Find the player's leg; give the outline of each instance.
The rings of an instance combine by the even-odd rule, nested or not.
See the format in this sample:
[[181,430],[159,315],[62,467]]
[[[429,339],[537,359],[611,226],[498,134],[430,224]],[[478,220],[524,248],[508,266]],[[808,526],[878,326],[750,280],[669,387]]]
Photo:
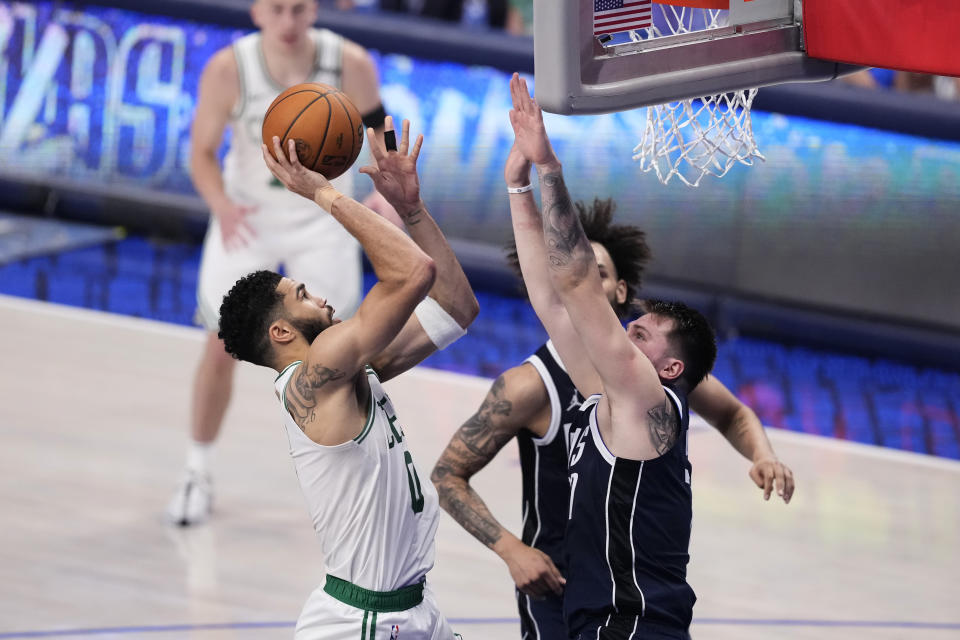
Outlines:
[[294,640],[355,640],[369,637],[368,625],[372,622],[369,612],[351,606],[337,600],[324,591],[322,587],[318,587],[308,598],[296,623]]
[[562,612],[562,597],[550,596],[542,600],[537,600],[517,590],[518,611],[520,618],[520,637],[530,640],[547,640],[553,638],[566,638],[567,634]]
[[305,283],[312,294],[323,297],[334,307],[336,318],[345,319],[352,315],[361,302],[363,289],[361,249],[358,242],[334,219],[328,215],[316,216],[296,234],[285,234],[282,241],[285,266],[288,276]]
[[691,636],[688,631],[645,621],[639,616],[613,614],[596,619],[588,623],[578,634],[577,640],[612,640],[622,638],[641,638],[653,640],[690,640]]
[[212,219],[204,242],[198,279],[198,319],[208,331],[200,360],[195,369],[192,391],[190,437],[185,474],[167,507],[167,516],[170,521],[183,526],[200,523],[206,519],[212,507],[212,488],[209,459],[212,445],[219,433],[231,396],[235,360],[225,352],[222,342],[217,336],[220,300],[240,277],[252,271],[273,266],[255,241],[248,246],[227,251],[223,245],[219,225]]

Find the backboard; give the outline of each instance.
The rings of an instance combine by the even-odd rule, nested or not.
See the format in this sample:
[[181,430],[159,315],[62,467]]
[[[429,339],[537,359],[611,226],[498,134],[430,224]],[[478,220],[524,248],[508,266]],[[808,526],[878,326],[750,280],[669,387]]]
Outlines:
[[803,41],[801,0],[668,0],[660,3],[649,0],[534,0],[534,31],[536,98],[545,111],[564,114],[606,113],[786,82],[827,80],[858,68],[854,66],[807,56]]

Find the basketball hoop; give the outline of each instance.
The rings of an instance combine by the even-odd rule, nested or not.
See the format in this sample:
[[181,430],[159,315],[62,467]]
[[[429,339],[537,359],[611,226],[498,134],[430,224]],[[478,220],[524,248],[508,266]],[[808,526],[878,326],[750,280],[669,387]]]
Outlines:
[[[765,160],[758,150],[753,135],[750,110],[757,88],[661,104],[648,107],[646,125],[640,142],[634,149],[633,159],[638,161],[643,172],[653,171],[664,185],[675,176],[688,186],[696,187],[707,173],[721,178],[737,163],[752,166],[755,159]],[[638,41],[713,29],[726,26],[729,0],[669,0],[670,4],[654,0],[654,18],[649,28],[630,32],[631,39]]]

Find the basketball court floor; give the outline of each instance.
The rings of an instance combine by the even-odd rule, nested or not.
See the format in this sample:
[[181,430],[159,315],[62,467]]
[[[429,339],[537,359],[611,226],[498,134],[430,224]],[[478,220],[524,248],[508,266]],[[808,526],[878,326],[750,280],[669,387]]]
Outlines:
[[[182,530],[163,525],[160,515],[183,464],[192,370],[203,342],[200,330],[0,296],[0,506],[0,638],[289,639],[302,602],[323,579],[323,566],[287,452],[269,371],[242,364],[215,463],[216,516],[208,526]],[[694,520],[689,579],[698,595],[691,635],[697,639],[960,638],[960,462],[775,430],[769,433],[778,454],[796,472],[797,490],[791,505],[764,501],[747,477],[748,464],[714,431],[701,424],[690,431],[694,476]],[[502,562],[442,514],[436,566],[429,576],[447,617],[467,640],[519,639],[511,579]],[[454,431],[477,407],[490,381],[421,368],[387,384],[423,478]],[[512,530],[520,529],[519,467],[515,447],[509,446],[474,482],[496,515]]]

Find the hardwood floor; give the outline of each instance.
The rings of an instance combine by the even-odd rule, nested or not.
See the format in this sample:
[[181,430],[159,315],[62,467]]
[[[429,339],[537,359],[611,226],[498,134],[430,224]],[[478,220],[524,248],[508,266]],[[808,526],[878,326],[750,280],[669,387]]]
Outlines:
[[[323,565],[295,478],[272,392],[272,372],[246,365],[239,367],[232,406],[215,457],[216,516],[209,525],[183,531],[162,524],[161,513],[182,469],[192,375],[202,342],[198,330],[0,296],[0,506],[0,638],[59,637],[246,639],[290,638],[301,604],[323,578]],[[772,430],[770,436],[779,455],[795,472],[799,489],[791,505],[764,501],[747,477],[748,464],[713,430],[701,425],[691,431],[695,503],[689,579],[698,595],[692,631],[694,638],[932,638],[955,638],[960,632],[960,462]],[[503,563],[443,514],[437,542],[437,565],[429,576],[447,616],[467,640],[518,639],[512,584]],[[412,453],[424,478],[453,431],[478,407],[490,381],[419,368],[387,384],[410,441]],[[506,527],[520,529],[519,466],[512,444],[474,481],[477,489]]]

